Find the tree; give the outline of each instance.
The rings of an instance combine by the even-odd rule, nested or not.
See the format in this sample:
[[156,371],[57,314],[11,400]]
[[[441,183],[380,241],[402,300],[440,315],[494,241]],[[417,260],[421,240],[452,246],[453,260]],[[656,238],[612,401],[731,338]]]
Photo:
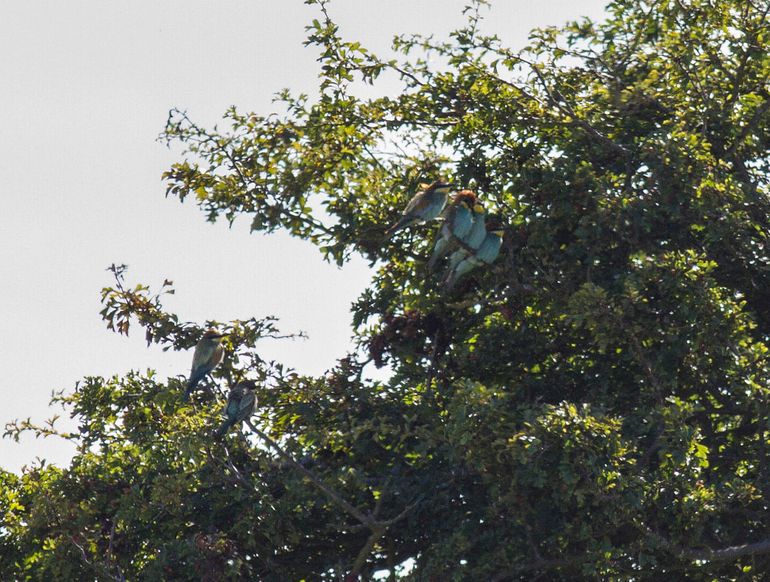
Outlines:
[[[469,6],[467,25],[444,40],[404,35],[393,42],[398,58],[385,60],[340,36],[323,0],[315,0],[321,15],[308,29],[308,43],[321,51],[319,97],[281,93],[283,113],[264,116],[228,110],[226,130],[203,129],[181,111],[172,111],[164,136],[185,148],[184,158],[166,173],[169,196],[194,199],[210,220],[248,217],[255,233],[283,229],[318,246],[326,259],[342,264],[353,254],[365,255],[377,268],[372,284],[352,307],[357,344],[323,377],[304,377],[258,357],[257,339],[280,334],[273,319],[229,322],[225,362],[213,373],[216,389],[190,406],[180,402],[181,381],[134,373],[122,378],[87,377],[73,392],[55,397],[80,423],[72,435],[26,421],[7,426],[9,436],[28,430],[72,439],[79,449],[69,468],[39,465],[18,476],[0,472],[0,571],[3,579],[368,579],[377,571],[414,580],[761,579],[770,568],[768,440],[769,436],[770,212],[768,185],[770,122],[768,5],[750,0],[615,0],[602,24],[586,20],[534,32],[529,47],[517,53],[479,30],[481,0]],[[427,224],[401,232],[384,245],[381,236],[419,184],[441,175],[475,191],[505,223],[504,251],[495,266],[474,271],[449,294],[424,269],[436,227]],[[204,326],[181,321],[162,307],[163,292],[125,285],[125,269],[113,267],[117,283],[103,292],[105,321],[119,334],[142,326],[149,340],[175,350],[193,347]],[[210,438],[223,406],[220,391],[245,376],[258,380],[258,416],[220,442]],[[400,95],[362,99],[356,89],[389,76],[402,80]],[[387,383],[367,380],[366,366],[388,364],[393,372]]]

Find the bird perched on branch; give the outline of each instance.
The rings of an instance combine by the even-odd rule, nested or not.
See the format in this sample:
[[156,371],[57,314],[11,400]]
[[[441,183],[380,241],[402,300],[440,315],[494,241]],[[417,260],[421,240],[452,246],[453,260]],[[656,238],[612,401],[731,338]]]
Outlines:
[[431,220],[437,217],[441,212],[446,204],[450,185],[440,180],[438,180],[429,185],[421,184],[421,190],[414,195],[405,208],[399,221],[390,228],[385,234],[384,240],[388,240],[398,231],[417,222],[422,222]]
[[[444,284],[446,292],[450,292],[459,279],[473,269],[479,266],[492,264],[498,257],[502,243],[503,231],[501,224],[497,219],[490,219],[486,225],[486,233],[482,242],[476,250],[471,252],[463,248],[457,251],[453,257],[454,261],[450,261],[450,268],[444,280]],[[455,258],[461,255],[461,259]]]
[[187,400],[190,394],[204,377],[212,371],[222,360],[224,353],[224,349],[220,343],[224,335],[213,329],[209,329],[204,332],[202,337],[195,346],[191,370],[186,390],[182,399]]
[[475,193],[470,190],[463,190],[455,194],[451,203],[444,212],[444,221],[428,264],[428,270],[432,271],[435,267],[436,263],[447,254],[459,246],[460,242],[464,242],[470,233],[474,222],[474,215],[483,215],[483,207],[477,200]]
[[487,234],[486,219],[484,207],[478,204],[474,208],[472,214],[472,225],[470,230],[464,238],[459,240],[458,249],[454,251],[450,257],[448,264],[447,272],[451,272],[459,263],[465,259],[468,254],[476,251],[482,244]]
[[236,424],[250,418],[253,413],[256,402],[256,396],[255,392],[256,384],[253,380],[245,380],[240,382],[230,390],[224,412],[226,419],[215,432],[214,435],[217,439],[223,437],[229,429]]

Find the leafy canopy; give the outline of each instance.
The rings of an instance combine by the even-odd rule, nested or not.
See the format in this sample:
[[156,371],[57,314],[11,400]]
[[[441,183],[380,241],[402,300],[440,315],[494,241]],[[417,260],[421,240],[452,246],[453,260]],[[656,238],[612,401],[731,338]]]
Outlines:
[[[297,580],[370,578],[374,573],[417,580],[635,579],[750,580],[770,569],[768,434],[770,279],[768,174],[770,129],[768,4],[754,0],[615,0],[602,23],[585,20],[532,32],[530,46],[516,52],[482,30],[483,1],[467,7],[467,24],[447,37],[403,36],[394,39],[395,58],[385,59],[342,37],[321,0],[306,42],[320,54],[319,92],[313,97],[283,92],[277,98],[281,112],[267,116],[230,109],[222,129],[202,128],[181,111],[172,111],[163,138],[185,151],[167,173],[168,195],[197,202],[209,220],[247,218],[256,233],[283,230],[318,246],[325,258],[341,265],[357,253],[377,267],[371,284],[351,308],[356,342],[327,375],[307,378],[259,357],[258,340],[280,334],[273,319],[248,319],[219,325],[228,333],[226,361],[213,373],[215,389],[188,406],[180,402],[181,381],[136,373],[114,378],[89,377],[56,399],[80,424],[72,435],[27,420],[7,426],[11,438],[26,430],[71,439],[79,449],[69,468],[35,465],[19,476],[0,471],[0,576],[4,579],[226,579]],[[502,256],[492,268],[478,269],[447,295],[424,268],[436,226],[408,228],[383,246],[381,239],[419,183],[441,176],[473,190],[506,224]],[[104,320],[119,334],[141,325],[150,341],[175,350],[192,348],[205,325],[182,322],[162,307],[162,293],[125,285],[124,269],[115,266],[116,284],[104,290]],[[223,406],[222,389],[245,376],[258,381],[258,412],[251,423],[218,442],[210,438]],[[374,95],[385,79],[400,81],[400,93],[363,98],[362,83]],[[387,382],[368,380],[368,367],[387,365],[393,371]]]

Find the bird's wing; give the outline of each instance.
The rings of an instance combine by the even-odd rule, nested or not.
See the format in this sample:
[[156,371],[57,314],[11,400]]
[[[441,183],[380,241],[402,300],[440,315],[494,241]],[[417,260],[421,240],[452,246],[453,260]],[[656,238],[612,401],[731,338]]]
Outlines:
[[242,394],[242,391],[236,386],[230,390],[225,408],[225,415],[231,418],[233,418],[237,415]]
[[222,361],[224,353],[224,348],[221,344],[217,344],[211,359],[212,368],[218,365]]
[[251,416],[253,412],[256,402],[256,394],[252,391],[248,389],[240,401],[239,408],[237,418],[239,421],[244,420]]
[[452,253],[449,260],[448,270],[451,271],[455,269],[470,253],[463,248],[460,248]]
[[426,191],[420,191],[412,197],[403,212],[403,215],[410,215],[419,212],[429,205],[430,199]]
[[472,249],[478,249],[484,241],[486,236],[486,229],[485,222],[486,222],[484,214],[476,214],[473,219],[473,223],[466,238],[463,242]]
[[445,207],[440,214],[443,218],[446,224],[450,225],[456,220],[456,216],[458,209],[456,205],[452,204]]
[[488,264],[492,264],[499,254],[502,243],[502,239],[498,236],[490,233],[486,237],[483,244],[479,249],[476,255],[480,260]]
[[473,262],[474,256],[472,255],[468,255],[452,269],[448,273],[444,280],[444,285],[447,292],[451,291],[459,280],[462,277],[478,265]]
[[199,342],[195,347],[193,355],[192,365],[191,370],[191,375],[199,368],[200,368],[203,362],[208,359],[207,348],[204,342]]
[[449,248],[450,244],[450,239],[442,236],[437,239],[434,248],[428,263],[428,270],[431,271],[434,269],[437,263],[447,252]]
[[454,214],[451,226],[452,230],[452,234],[462,240],[469,233],[473,223],[473,217],[471,211],[466,208],[458,208]]

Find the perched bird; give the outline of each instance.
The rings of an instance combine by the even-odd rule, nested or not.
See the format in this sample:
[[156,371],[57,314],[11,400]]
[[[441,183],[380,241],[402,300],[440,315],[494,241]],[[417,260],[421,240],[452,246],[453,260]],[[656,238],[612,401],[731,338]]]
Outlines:
[[479,204],[476,204],[473,209],[472,226],[466,237],[462,241],[465,246],[471,249],[478,249],[485,237],[487,231],[486,224],[486,216],[484,207]]
[[464,241],[469,234],[473,225],[474,213],[483,214],[483,208],[477,201],[475,193],[469,190],[462,190],[455,195],[451,203],[444,213],[444,221],[428,264],[428,269],[432,271],[439,260],[459,245],[459,241]]
[[251,416],[254,410],[256,402],[256,396],[254,391],[256,387],[256,383],[251,380],[245,380],[240,382],[230,390],[224,412],[226,419],[214,433],[215,438],[220,438],[234,425],[247,419]]
[[460,248],[453,252],[449,260],[447,272],[450,272],[471,253],[476,251],[481,245],[485,239],[487,232],[485,209],[479,203],[473,207],[472,225],[470,230],[464,238],[460,240],[458,245]]
[[487,231],[484,240],[475,252],[469,252],[464,249],[461,249],[465,254],[464,258],[456,263],[449,271],[444,281],[446,292],[451,291],[459,279],[473,269],[484,264],[488,265],[493,263],[498,257],[502,243],[503,231],[498,221],[494,220],[487,223]]
[[187,387],[183,397],[184,401],[188,399],[190,394],[201,380],[208,374],[221,362],[224,352],[221,342],[224,335],[213,329],[207,329],[195,347],[190,375],[188,380]]
[[432,220],[440,214],[446,204],[448,194],[450,187],[449,183],[438,180],[429,185],[421,185],[422,189],[414,195],[404,210],[401,217],[398,222],[391,227],[385,234],[384,240],[388,240],[398,231],[416,222]]

